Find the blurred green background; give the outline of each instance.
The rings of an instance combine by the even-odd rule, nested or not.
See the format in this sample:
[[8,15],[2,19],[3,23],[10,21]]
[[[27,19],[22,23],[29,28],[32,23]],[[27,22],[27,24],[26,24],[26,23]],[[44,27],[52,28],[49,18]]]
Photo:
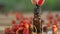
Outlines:
[[[0,0],[0,4],[4,4],[5,6],[3,10],[1,11],[6,12],[7,12],[11,10],[16,11],[31,11],[35,8],[34,7],[31,2],[31,0]],[[44,4],[41,8],[43,8],[41,9],[46,11],[47,10],[59,11],[60,9],[60,0],[46,0]]]

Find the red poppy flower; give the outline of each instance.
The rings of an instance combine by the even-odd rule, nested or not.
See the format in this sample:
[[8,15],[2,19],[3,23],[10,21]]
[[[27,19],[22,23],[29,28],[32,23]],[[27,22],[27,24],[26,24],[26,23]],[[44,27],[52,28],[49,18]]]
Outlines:
[[19,27],[19,26],[20,25],[16,24],[12,26],[12,31],[16,31]]
[[42,18],[41,21],[42,25],[44,22],[44,20]]
[[6,28],[5,30],[5,34],[7,34],[11,31],[10,28]]
[[43,29],[44,32],[47,32],[47,26],[44,26]]
[[12,30],[12,34],[15,34],[14,30],[13,32]]
[[53,19],[53,16],[51,15],[47,18],[52,19]]
[[33,21],[33,17],[30,17],[30,21]]
[[57,28],[55,24],[54,26],[53,24],[52,31],[57,31]]
[[17,22],[14,20],[13,19],[11,23],[14,24]]
[[24,29],[23,34],[29,34],[29,29]]
[[47,23],[47,27],[50,27],[50,23]]
[[20,20],[19,26],[23,26],[24,24],[24,20]]
[[49,13],[51,14],[49,14],[45,17],[47,17],[47,19],[52,20],[53,18],[53,14]]
[[55,24],[57,28],[58,27],[58,23],[55,19],[54,24],[54,26]]
[[60,21],[60,17],[58,17],[57,20]]
[[16,14],[16,20],[19,20],[20,18],[20,14]]
[[55,17],[59,17],[59,16],[58,12],[55,16]]

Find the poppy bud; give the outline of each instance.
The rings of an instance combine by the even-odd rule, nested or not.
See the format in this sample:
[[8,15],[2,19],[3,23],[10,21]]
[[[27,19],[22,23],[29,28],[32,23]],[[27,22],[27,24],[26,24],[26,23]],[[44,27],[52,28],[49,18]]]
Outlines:
[[44,0],[37,0],[37,3],[39,6],[44,5],[42,4],[46,1]]
[[40,6],[44,4],[43,3],[46,1],[44,0],[31,0],[32,4],[36,5],[36,4]]

